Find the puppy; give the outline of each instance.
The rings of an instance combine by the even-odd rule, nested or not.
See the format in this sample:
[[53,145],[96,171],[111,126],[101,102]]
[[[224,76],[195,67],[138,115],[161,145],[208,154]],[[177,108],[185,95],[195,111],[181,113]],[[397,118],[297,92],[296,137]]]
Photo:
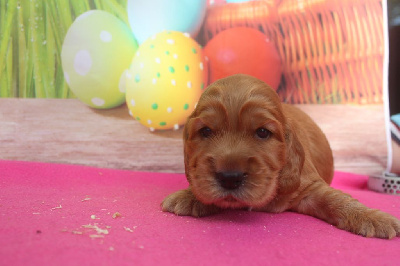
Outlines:
[[329,186],[333,176],[333,161],[332,152],[326,137],[317,125],[305,113],[293,106],[281,103],[277,93],[263,82],[253,77],[245,75],[235,75],[217,81],[209,86],[201,97],[197,106],[186,122],[184,130],[184,153],[185,171],[189,184],[189,188],[174,193],[166,197],[161,205],[163,210],[179,215],[204,216],[213,214],[227,208],[249,208],[256,211],[273,212],[293,211],[316,217],[347,231],[367,237],[390,238],[400,235],[400,221],[387,213],[368,208],[350,196]]

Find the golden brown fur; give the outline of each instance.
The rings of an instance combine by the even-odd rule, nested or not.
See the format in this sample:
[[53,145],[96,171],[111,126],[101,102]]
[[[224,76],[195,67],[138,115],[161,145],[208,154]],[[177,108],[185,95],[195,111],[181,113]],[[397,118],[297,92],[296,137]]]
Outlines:
[[377,210],[369,209],[348,195],[329,186],[333,176],[333,157],[328,141],[318,126],[304,112],[293,106],[280,103],[279,97],[267,84],[255,78],[244,75],[235,75],[212,83],[203,94],[196,108],[187,121],[184,131],[185,172],[189,183],[189,188],[169,195],[162,203],[162,209],[179,215],[206,216],[220,211],[225,208],[250,208],[257,211],[280,212],[288,210],[315,216],[341,228],[357,234],[369,237],[392,238],[400,234],[400,221],[393,216]]

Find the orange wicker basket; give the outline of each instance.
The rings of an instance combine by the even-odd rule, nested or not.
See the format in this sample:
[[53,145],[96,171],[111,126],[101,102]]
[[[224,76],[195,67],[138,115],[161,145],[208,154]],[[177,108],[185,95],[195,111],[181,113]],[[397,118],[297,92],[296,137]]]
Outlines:
[[238,3],[214,6],[210,7],[205,22],[202,37],[206,42],[219,32],[226,29],[239,26],[244,26],[256,28],[264,32],[270,39],[274,40],[284,65],[283,81],[278,92],[284,101],[292,103],[382,103],[383,99],[382,81],[383,77],[383,54],[384,50],[382,5],[381,0],[285,0],[279,1],[265,0]]

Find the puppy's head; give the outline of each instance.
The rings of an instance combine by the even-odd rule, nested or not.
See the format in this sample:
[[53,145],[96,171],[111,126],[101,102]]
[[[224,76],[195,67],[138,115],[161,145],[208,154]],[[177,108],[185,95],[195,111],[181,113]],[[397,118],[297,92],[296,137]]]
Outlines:
[[284,116],[279,97],[267,84],[255,78],[245,75],[235,75],[217,81],[209,86],[200,99],[196,108],[187,121],[184,132],[185,171],[192,190],[196,197],[205,204],[213,204],[224,208],[261,207],[270,201],[279,193],[288,193],[296,189],[299,185],[299,175],[304,159],[303,149],[292,131],[289,124]]

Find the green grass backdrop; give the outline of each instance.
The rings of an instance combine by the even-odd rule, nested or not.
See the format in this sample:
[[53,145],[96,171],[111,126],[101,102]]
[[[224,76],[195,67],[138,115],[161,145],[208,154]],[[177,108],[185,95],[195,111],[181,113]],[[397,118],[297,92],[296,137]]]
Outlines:
[[43,98],[74,98],[73,94],[69,89],[64,79],[61,63],[61,49],[63,41],[69,27],[77,16],[89,10],[96,9],[108,11],[129,25],[126,10],[126,0],[0,0],[0,97]]

